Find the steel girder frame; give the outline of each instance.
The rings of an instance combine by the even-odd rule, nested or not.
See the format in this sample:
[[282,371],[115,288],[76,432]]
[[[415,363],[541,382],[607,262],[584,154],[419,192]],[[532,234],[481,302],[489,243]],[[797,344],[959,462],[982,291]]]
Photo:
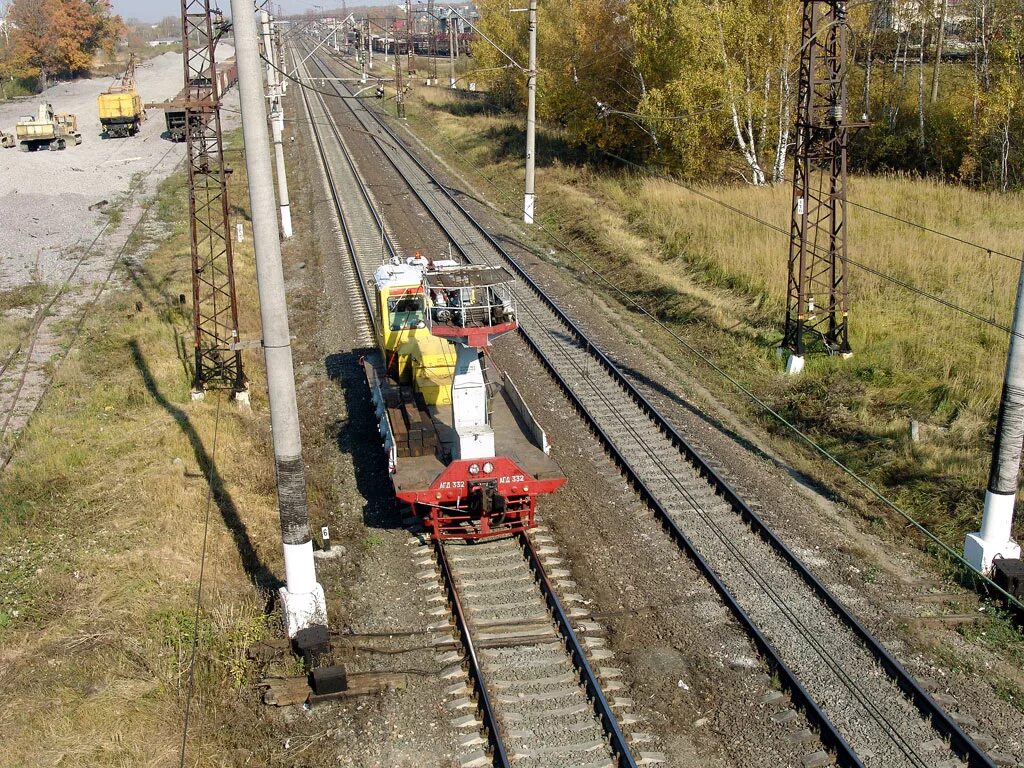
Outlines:
[[822,347],[831,354],[848,354],[851,350],[848,338],[847,237],[847,150],[850,125],[847,118],[847,80],[846,73],[847,25],[845,0],[803,0],[802,36],[789,260],[787,313],[783,346],[797,356]]
[[207,0],[181,0],[186,98],[186,133],[191,243],[195,365],[193,391],[199,394],[208,388],[242,391],[246,385],[238,343],[238,318],[229,217],[228,173],[224,164],[220,109],[221,95],[214,49],[224,28],[223,16]]

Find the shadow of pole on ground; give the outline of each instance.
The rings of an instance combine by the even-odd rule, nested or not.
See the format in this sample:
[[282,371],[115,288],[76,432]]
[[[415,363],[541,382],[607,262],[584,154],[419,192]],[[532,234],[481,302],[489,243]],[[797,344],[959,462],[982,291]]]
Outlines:
[[231,535],[239,554],[242,565],[255,587],[273,594],[283,584],[270,570],[262,560],[254,547],[236,506],[227,489],[216,465],[185,410],[171,402],[162,394],[137,342],[134,338],[129,343],[133,361],[148,391],[162,408],[168,412],[188,439],[194,453],[199,469],[210,484],[213,499],[224,523]]

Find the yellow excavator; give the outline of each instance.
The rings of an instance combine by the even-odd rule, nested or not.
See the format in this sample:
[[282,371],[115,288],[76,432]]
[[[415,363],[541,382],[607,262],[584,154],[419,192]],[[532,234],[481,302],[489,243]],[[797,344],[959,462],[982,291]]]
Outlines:
[[69,146],[76,146],[82,143],[82,137],[77,126],[77,116],[69,113],[57,113],[49,103],[41,103],[36,116],[26,116],[20,119],[16,125],[16,139],[20,149],[25,152],[46,148],[52,151],[62,150]]
[[108,138],[127,138],[137,134],[146,118],[146,114],[135,82],[136,56],[132,53],[125,71],[121,78],[98,97],[98,112],[100,121]]

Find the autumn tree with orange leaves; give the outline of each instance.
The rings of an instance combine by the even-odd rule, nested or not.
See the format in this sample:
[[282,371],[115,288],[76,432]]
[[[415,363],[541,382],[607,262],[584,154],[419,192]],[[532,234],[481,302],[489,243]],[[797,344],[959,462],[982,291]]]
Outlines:
[[52,78],[68,77],[88,71],[93,61],[94,55],[100,51],[112,52],[119,38],[124,34],[125,28],[122,19],[112,13],[109,0],[12,0],[7,17],[10,32],[9,45],[5,62],[11,76],[18,79],[35,79],[40,90],[47,88]]

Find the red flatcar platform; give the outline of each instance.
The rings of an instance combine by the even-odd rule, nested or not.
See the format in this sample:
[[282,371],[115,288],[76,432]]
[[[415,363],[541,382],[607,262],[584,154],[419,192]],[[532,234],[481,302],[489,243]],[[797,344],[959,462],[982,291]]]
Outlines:
[[[498,382],[488,375],[488,389],[495,393],[491,398],[491,423],[495,436],[495,457],[469,460],[452,460],[457,437],[453,428],[451,406],[431,407],[416,399],[403,398],[402,388],[388,376],[382,357],[376,353],[364,358],[364,368],[374,396],[380,428],[389,454],[389,464],[397,498],[413,507],[436,538],[479,538],[516,532],[533,526],[536,496],[556,492],[566,481],[558,465],[549,457],[546,435],[516,389],[514,381],[506,373]],[[415,424],[417,431],[424,420],[432,434],[416,433],[412,439],[391,429],[391,423]],[[394,417],[398,408],[405,409],[401,419]]]

